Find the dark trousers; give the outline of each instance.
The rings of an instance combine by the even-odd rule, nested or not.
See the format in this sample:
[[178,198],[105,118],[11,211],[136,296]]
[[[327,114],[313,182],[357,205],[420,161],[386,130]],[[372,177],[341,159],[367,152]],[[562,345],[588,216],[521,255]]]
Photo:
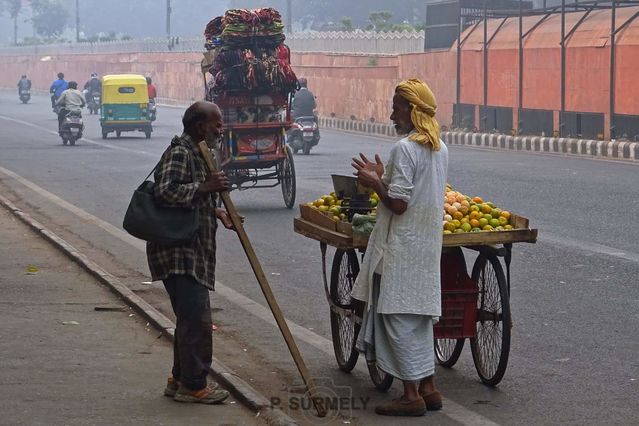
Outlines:
[[176,326],[174,342],[174,360],[172,372],[174,378],[181,382],[185,387],[191,390],[201,390],[207,385],[207,374],[212,362],[212,324],[209,293],[209,289],[200,284],[192,277],[188,275],[170,275],[163,283],[169,295],[172,307],[176,317]]

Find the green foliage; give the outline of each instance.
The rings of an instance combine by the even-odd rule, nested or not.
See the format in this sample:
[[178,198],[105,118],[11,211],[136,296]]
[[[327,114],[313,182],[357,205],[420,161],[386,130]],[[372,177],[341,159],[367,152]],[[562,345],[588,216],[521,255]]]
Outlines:
[[59,0],[32,0],[33,14],[33,23],[36,31],[39,35],[50,38],[53,38],[61,34],[66,26],[68,16],[68,12]]
[[344,16],[346,17],[342,17],[340,21],[341,25],[341,31],[353,31],[354,29],[352,18],[348,17]]

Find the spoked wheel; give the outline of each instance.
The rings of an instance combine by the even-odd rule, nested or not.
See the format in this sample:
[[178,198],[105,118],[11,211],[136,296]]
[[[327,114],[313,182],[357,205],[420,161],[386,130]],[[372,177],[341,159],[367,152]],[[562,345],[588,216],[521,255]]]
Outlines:
[[[359,263],[356,252],[352,250],[345,251],[337,250],[334,257],[331,273],[330,290],[330,296],[332,303],[345,310],[356,311],[351,298],[351,291],[355,280],[359,272]],[[360,327],[352,318],[331,309],[330,316],[333,345],[334,351],[339,368],[348,373],[355,367],[359,354],[355,346]]]
[[477,305],[476,337],[470,339],[472,355],[475,366],[482,382],[487,385],[494,386],[500,382],[506,370],[509,356],[512,323],[509,302],[509,294],[502,266],[497,256],[491,253],[480,253],[473,267],[472,278],[478,285],[479,291]]
[[368,362],[367,365],[370,377],[376,389],[380,391],[385,392],[389,390],[392,385],[394,377],[380,369],[375,362]]
[[452,368],[458,360],[462,351],[464,345],[465,339],[461,338],[459,339],[451,339],[446,338],[442,339],[435,339],[434,347],[435,349],[435,355],[439,364],[443,367],[448,368]]
[[288,209],[293,208],[296,196],[296,182],[295,169],[293,159],[293,154],[290,147],[286,146],[287,157],[278,167],[278,178],[280,183],[285,204]]

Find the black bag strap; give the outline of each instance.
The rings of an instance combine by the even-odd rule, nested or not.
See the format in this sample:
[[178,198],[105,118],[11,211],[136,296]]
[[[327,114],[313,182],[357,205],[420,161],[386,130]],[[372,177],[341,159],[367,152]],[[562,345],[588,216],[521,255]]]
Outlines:
[[[149,178],[159,166],[161,163],[164,156],[173,146],[174,145],[169,145],[166,150],[165,150],[161,156],[161,158],[158,162],[145,178],[143,181],[147,181]],[[195,183],[195,167],[194,154],[191,149],[190,157],[191,169],[191,174],[192,182]]]

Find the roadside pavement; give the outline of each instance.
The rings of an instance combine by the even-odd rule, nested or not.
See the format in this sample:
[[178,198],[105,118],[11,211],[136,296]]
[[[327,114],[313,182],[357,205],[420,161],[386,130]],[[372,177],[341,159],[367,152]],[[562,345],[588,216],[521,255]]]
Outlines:
[[249,410],[231,397],[222,405],[179,404],[162,395],[172,358],[172,347],[156,330],[87,273],[41,238],[4,208],[0,208],[0,333],[0,414],[0,425],[205,425],[245,425],[264,424]]

